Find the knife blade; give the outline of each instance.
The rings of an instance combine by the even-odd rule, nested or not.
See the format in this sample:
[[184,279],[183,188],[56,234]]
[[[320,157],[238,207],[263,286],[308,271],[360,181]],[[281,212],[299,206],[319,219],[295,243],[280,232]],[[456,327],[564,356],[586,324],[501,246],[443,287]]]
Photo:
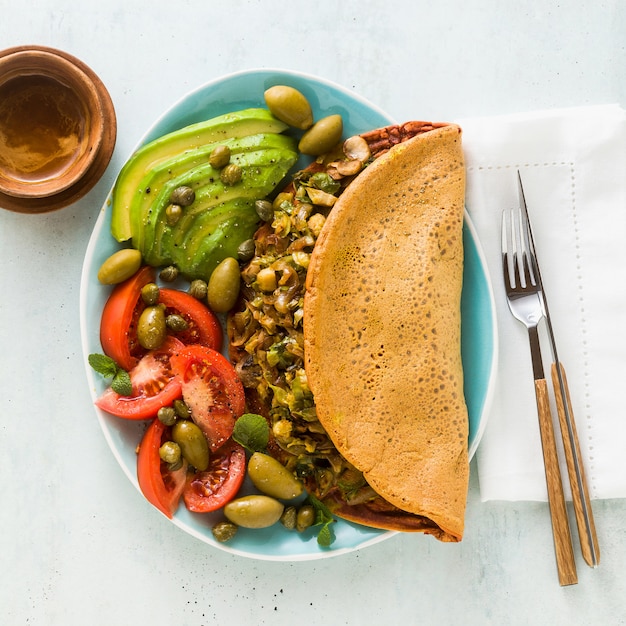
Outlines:
[[530,249],[535,262],[533,267],[540,290],[540,297],[553,360],[551,372],[567,468],[582,554],[585,561],[591,567],[598,567],[600,554],[594,518],[584,470],[565,370],[559,359],[554,333],[543,282],[541,276],[533,234],[520,173],[518,169],[518,186],[520,207],[528,228]]

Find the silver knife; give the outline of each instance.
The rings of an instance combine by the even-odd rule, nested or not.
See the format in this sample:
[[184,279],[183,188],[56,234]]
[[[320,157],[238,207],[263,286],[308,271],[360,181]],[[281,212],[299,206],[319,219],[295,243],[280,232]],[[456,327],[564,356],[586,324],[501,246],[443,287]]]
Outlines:
[[595,568],[599,565],[600,554],[592,509],[582,461],[577,433],[565,371],[559,359],[544,287],[541,277],[534,239],[519,170],[518,169],[519,199],[524,219],[527,223],[532,255],[535,260],[534,270],[540,290],[540,298],[544,314],[553,359],[552,370],[552,378],[569,479],[582,554],[586,563]]

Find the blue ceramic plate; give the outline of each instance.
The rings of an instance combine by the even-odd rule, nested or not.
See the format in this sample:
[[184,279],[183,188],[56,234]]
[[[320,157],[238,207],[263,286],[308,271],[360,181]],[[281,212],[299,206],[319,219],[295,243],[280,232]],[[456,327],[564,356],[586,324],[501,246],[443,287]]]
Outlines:
[[[263,92],[274,84],[291,85],[304,93],[311,102],[315,119],[338,112],[343,116],[346,137],[395,122],[384,112],[348,90],[319,78],[283,70],[253,70],[235,74],[213,81],[187,95],[162,116],[146,133],[141,144],[184,126],[231,111],[264,105]],[[470,416],[469,452],[472,457],[482,436],[495,373],[496,338],[493,296],[483,255],[472,224],[467,216],[464,229],[465,253],[465,282],[462,305],[463,357],[466,375],[465,390]],[[218,514],[192,515],[181,505],[172,522],[193,536],[224,551],[258,559],[291,561],[322,558],[346,553],[389,538],[394,532],[374,530],[340,520],[333,524],[336,540],[329,549],[320,548],[312,531],[302,534],[286,530],[279,524],[264,530],[240,530],[235,538],[227,544],[215,542],[210,527],[220,518]],[[81,333],[85,364],[90,390],[94,400],[103,392],[106,383],[88,366],[87,357],[90,353],[100,353],[99,328],[101,313],[109,291],[98,283],[96,275],[101,263],[119,247],[110,234],[110,197],[102,208],[87,249],[81,281]],[[114,455],[131,482],[137,487],[135,450],[146,424],[115,418],[95,408],[101,427]]]

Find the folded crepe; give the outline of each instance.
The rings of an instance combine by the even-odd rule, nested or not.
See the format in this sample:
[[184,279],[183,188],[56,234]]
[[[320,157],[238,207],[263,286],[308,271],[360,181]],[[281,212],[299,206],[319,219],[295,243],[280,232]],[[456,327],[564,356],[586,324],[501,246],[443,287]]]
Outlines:
[[340,516],[364,524],[430,533],[445,542],[462,540],[469,473],[468,450],[468,416],[464,398],[460,335],[460,307],[463,267],[462,229],[464,208],[465,176],[460,127],[449,125],[426,132],[397,145],[369,165],[349,185],[334,206],[315,245],[307,273],[304,312],[305,369],[319,419],[340,454],[362,472],[370,486],[384,499],[381,510],[347,504],[339,498],[325,502]]

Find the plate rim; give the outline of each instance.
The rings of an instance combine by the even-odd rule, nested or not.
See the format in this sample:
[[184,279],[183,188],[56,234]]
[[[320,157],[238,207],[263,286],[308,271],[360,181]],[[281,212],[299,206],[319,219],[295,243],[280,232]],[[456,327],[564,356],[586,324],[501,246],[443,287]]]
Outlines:
[[486,279],[491,327],[490,339],[492,347],[489,368],[490,372],[481,410],[481,415],[476,433],[468,448],[468,456],[469,462],[473,459],[477,451],[486,428],[493,401],[497,381],[498,369],[499,341],[497,318],[497,311],[493,283],[487,262],[487,258],[474,223],[467,209],[464,210],[464,222],[472,238],[480,266]]

